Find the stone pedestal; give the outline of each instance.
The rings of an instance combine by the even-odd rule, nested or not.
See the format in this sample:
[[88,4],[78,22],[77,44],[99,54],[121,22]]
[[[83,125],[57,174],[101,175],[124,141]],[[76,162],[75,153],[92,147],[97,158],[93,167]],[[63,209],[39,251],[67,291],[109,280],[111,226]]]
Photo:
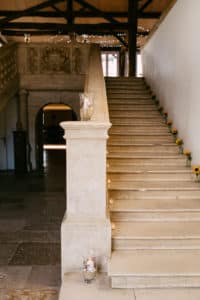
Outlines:
[[67,211],[62,223],[61,234],[62,258],[62,277],[66,272],[79,271],[82,267],[83,259],[89,255],[92,250],[97,259],[99,269],[106,270],[106,259],[110,257],[111,251],[111,226],[109,218],[107,216],[106,181],[106,148],[107,132],[111,123],[104,123],[89,121],[84,122],[64,122],[61,124],[65,131],[65,135],[67,147],[66,155],[67,171],[67,187],[66,191],[67,203]]

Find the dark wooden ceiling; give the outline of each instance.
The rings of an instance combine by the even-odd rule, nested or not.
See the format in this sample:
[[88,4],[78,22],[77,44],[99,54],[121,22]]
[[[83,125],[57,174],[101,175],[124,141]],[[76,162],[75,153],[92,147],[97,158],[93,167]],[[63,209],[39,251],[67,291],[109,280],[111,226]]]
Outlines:
[[[107,40],[109,45],[127,45],[128,41],[127,35],[128,21],[128,0],[40,0],[0,0],[0,30],[2,34],[13,39],[22,38],[25,33],[31,34],[31,38],[36,39],[42,39],[43,36],[67,35],[71,33],[83,34],[89,36],[95,37],[98,42],[104,35],[105,45]],[[161,15],[171,3],[174,0],[138,0],[138,28],[137,41],[138,47],[142,46],[155,24],[157,23]]]

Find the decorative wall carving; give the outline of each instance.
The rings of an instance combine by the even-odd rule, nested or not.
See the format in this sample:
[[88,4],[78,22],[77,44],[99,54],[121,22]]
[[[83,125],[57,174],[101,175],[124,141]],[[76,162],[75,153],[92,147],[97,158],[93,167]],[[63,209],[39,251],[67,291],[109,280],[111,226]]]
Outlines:
[[61,72],[70,73],[70,66],[69,49],[67,49],[63,47],[57,48],[59,47],[46,47],[41,49],[41,73],[54,72]]
[[27,51],[27,57],[28,57],[27,61],[28,65],[28,69],[30,70],[30,73],[35,74],[37,74],[39,72],[38,63],[37,64],[38,58],[38,53],[36,49],[32,47],[31,48],[30,46],[29,51]]
[[2,93],[15,78],[17,78],[18,71],[17,68],[17,63],[16,46],[10,45],[6,45],[4,49],[4,47],[0,48],[0,93]]
[[84,51],[87,46],[75,43],[72,43],[67,45],[62,43],[54,44],[44,44],[40,43],[42,44],[37,44],[25,45],[27,53],[26,69],[27,73],[32,74],[53,74],[58,73],[73,74],[77,74],[77,75],[86,73],[86,67],[87,63],[89,51]]

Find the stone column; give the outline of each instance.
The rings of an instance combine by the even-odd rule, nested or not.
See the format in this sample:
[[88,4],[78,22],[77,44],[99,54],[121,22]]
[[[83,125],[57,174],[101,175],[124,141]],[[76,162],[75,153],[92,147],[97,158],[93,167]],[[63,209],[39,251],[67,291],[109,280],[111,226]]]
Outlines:
[[105,259],[111,256],[111,227],[110,220],[107,215],[106,182],[106,148],[107,132],[111,123],[104,123],[89,121],[77,121],[75,122],[63,122],[61,124],[65,131],[65,137],[67,146],[66,155],[66,190],[67,208],[65,216],[63,220],[61,229],[62,265],[62,277],[66,272],[80,271],[83,263],[83,258],[89,256],[91,249],[97,258],[98,265],[102,270],[106,270]]

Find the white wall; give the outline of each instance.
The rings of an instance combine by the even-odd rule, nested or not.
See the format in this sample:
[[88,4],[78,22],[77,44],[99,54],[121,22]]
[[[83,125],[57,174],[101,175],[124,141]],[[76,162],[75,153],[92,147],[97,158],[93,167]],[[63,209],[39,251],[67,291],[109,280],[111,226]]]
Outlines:
[[175,5],[161,24],[160,26],[142,50],[143,60],[144,75],[147,81],[169,115],[169,118],[173,120],[173,125],[178,128],[179,133],[179,137],[183,138],[184,142],[184,147],[192,151],[193,160],[191,164],[200,163],[200,37],[199,33],[200,23],[200,0],[178,0]]

